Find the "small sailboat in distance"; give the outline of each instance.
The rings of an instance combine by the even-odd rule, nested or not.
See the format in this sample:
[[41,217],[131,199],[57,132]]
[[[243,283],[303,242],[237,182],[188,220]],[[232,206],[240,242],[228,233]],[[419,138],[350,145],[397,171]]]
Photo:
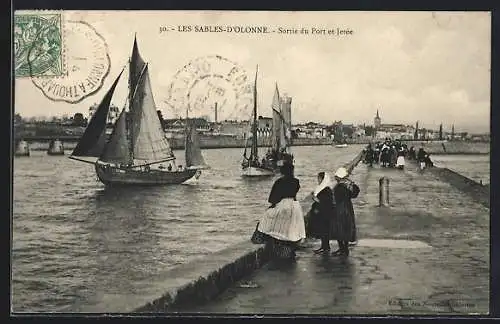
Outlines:
[[197,130],[195,121],[187,119],[186,123],[185,150],[185,157],[186,167],[190,169],[194,168],[199,170],[204,169],[209,169],[210,167],[205,161],[201,151],[200,145],[200,141]]
[[273,169],[265,166],[259,160],[258,154],[257,135],[257,83],[258,65],[255,77],[254,90],[254,101],[252,127],[252,135],[251,139],[252,143],[249,157],[246,156],[246,146],[243,156],[244,160],[242,164],[242,177],[268,177],[274,175]]
[[[95,169],[98,179],[106,185],[153,185],[180,184],[193,177],[200,172],[196,167],[184,168],[175,165],[175,158],[156,111],[148,69],[148,64],[144,62],[139,53],[136,38],[134,44],[131,58],[129,62],[129,85],[127,103],[114,123],[112,132],[108,138],[106,134],[106,125],[112,96],[124,69],[120,73],[102,100],[87,127],[70,157],[76,160],[94,164]],[[169,163],[167,168],[162,164]]]

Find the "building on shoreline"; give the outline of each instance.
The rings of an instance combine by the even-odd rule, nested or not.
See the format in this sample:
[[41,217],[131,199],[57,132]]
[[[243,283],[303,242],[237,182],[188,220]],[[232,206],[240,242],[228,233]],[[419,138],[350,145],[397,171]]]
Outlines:
[[[108,124],[112,124],[115,122],[118,117],[120,113],[120,109],[116,106],[112,104],[111,104],[109,108],[109,110],[107,122]],[[88,120],[90,121],[91,119],[98,107],[98,103],[94,103],[88,110]]]

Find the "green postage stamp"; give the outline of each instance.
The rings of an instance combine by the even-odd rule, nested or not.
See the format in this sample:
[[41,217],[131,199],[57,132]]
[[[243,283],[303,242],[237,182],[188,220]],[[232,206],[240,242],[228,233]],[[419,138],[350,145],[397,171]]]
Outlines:
[[43,76],[59,76],[64,73],[63,54],[63,40],[61,14],[47,14],[41,13],[39,14],[15,14],[14,19],[14,48],[15,76],[20,77]]
[[89,17],[78,12],[58,11],[33,11],[16,11],[14,19],[14,54],[16,85],[22,86],[34,86],[44,94],[49,100],[74,104],[80,102],[100,89],[109,71],[111,64],[106,41],[92,24],[85,20]]

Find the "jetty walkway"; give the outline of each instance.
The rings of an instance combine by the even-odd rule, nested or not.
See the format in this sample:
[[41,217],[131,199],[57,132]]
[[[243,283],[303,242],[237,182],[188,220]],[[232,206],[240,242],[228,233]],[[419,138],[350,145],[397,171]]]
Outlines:
[[[372,314],[487,314],[489,307],[489,222],[490,212],[488,207],[474,200],[449,183],[442,181],[434,172],[421,172],[410,163],[404,171],[376,166],[371,168],[361,163],[353,171],[351,178],[359,184],[361,189],[359,197],[353,200],[358,228],[358,245],[351,248],[351,255],[347,258],[315,255],[311,249],[319,247],[319,242],[309,241],[304,248],[297,253],[297,262],[292,265],[278,267],[271,262],[245,276],[208,303],[169,309],[168,312],[207,313],[286,314],[349,314],[353,315]],[[379,207],[379,181],[380,177],[389,177],[389,207]],[[337,242],[331,241],[332,250],[337,249]]]

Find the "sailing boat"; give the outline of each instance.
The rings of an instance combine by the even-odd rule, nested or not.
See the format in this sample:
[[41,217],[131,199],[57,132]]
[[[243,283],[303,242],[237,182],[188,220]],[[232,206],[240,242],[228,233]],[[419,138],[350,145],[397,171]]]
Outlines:
[[210,168],[205,161],[201,152],[200,146],[200,142],[196,125],[194,121],[190,122],[187,119],[186,124],[185,151],[185,155],[186,167],[189,169],[198,169],[196,170],[206,169]]
[[257,80],[258,66],[257,66],[255,78],[254,89],[254,100],[252,128],[252,136],[251,138],[252,142],[250,155],[248,158],[246,155],[246,147],[243,155],[244,159],[242,166],[243,171],[242,174],[243,177],[266,177],[274,175],[273,170],[260,162],[258,156],[257,133]]
[[280,97],[278,87],[276,83],[272,104],[273,127],[272,128],[271,146],[265,158],[268,165],[270,165],[275,172],[279,171],[279,166],[286,162],[293,163],[293,156],[290,152],[290,145],[287,133],[289,133],[288,126],[283,115],[283,112],[280,106]]
[[[125,68],[120,73],[100,103],[83,135],[69,158],[80,161],[94,164],[96,173],[99,180],[106,185],[151,185],[180,184],[200,173],[196,167],[184,168],[175,165],[175,158],[156,111],[148,69],[148,64],[144,62],[139,53],[136,39],[134,39],[132,54],[129,64],[129,77],[127,102],[116,120],[108,140],[106,133],[106,125],[111,101],[116,87]],[[166,169],[162,163],[170,163]],[[128,102],[128,111],[125,110]],[[187,146],[185,150],[191,150]]]

